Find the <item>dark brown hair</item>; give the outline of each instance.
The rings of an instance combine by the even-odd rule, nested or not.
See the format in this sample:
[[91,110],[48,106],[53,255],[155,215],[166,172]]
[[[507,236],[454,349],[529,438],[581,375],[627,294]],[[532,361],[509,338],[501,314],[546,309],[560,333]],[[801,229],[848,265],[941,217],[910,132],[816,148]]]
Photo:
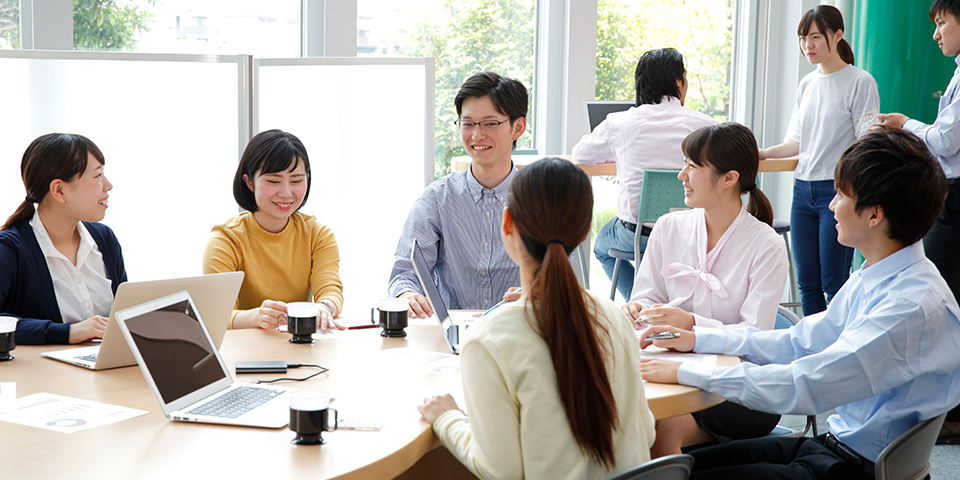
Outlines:
[[259,132],[250,141],[245,148],[238,166],[233,183],[233,191],[235,199],[240,207],[252,213],[258,211],[254,192],[248,186],[242,177],[246,175],[252,185],[255,176],[286,171],[297,167],[301,161],[304,163],[307,183],[307,190],[296,212],[305,205],[309,196],[311,184],[311,169],[307,152],[301,141],[295,135],[276,129]]
[[577,167],[564,159],[548,158],[536,162],[521,170],[511,184],[508,207],[526,251],[540,264],[534,275],[528,294],[533,315],[531,320],[548,346],[556,373],[559,394],[573,435],[581,451],[604,466],[615,465],[613,433],[618,421],[618,414],[603,354],[604,350],[599,331],[603,332],[609,342],[609,332],[596,319],[597,307],[580,286],[567,257],[585,237],[590,229],[593,205],[593,195],[589,178]]
[[948,13],[953,16],[955,21],[960,22],[960,1],[956,0],[934,0],[929,11],[929,17],[931,21],[934,21],[937,14],[944,13]]
[[20,170],[26,193],[26,198],[9,218],[0,230],[5,230],[16,224],[31,219],[35,212],[34,202],[39,204],[49,191],[51,182],[58,179],[67,182],[77,179],[87,168],[88,154],[92,154],[101,164],[106,164],[103,155],[97,146],[85,136],[73,134],[51,133],[36,138],[27,148],[23,155]]
[[[842,15],[838,9],[829,5],[818,5],[804,14],[800,21],[797,33],[799,37],[807,36],[812,24],[816,24],[820,33],[826,36],[829,32],[844,31],[844,25]],[[854,65],[854,55],[852,49],[846,40],[841,38],[837,43],[837,47],[841,60],[850,65]]]
[[864,209],[876,206],[881,207],[888,222],[887,236],[905,246],[913,244],[925,236],[942,210],[948,191],[948,184],[942,168],[919,138],[910,132],[896,128],[877,126],[845,150],[836,167],[834,182],[837,191],[847,197],[855,199],[855,209],[858,214]]
[[747,211],[759,220],[772,226],[773,218],[772,207],[767,197],[759,188],[756,183],[759,165],[759,153],[755,138],[748,128],[734,121],[701,128],[689,134],[682,142],[683,153],[690,161],[699,166],[710,166],[719,176],[735,169],[739,174],[740,194],[749,193]]

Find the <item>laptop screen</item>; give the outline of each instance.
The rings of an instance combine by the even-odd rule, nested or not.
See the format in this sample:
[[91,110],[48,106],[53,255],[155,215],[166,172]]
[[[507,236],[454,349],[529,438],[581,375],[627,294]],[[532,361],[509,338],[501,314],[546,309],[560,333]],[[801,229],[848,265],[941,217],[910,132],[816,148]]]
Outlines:
[[200,323],[199,319],[189,300],[183,300],[141,314],[127,319],[125,323],[164,402],[168,404],[178,399],[226,377],[225,373]]
[[444,304],[440,293],[434,281],[432,273],[427,264],[424,256],[415,238],[412,250],[412,259],[426,296],[438,318],[442,321],[449,321],[449,317],[448,312]]
[[586,100],[584,104],[589,130],[592,133],[598,125],[605,120],[608,114],[627,110],[631,107],[635,106],[635,101],[627,100],[619,101]]
[[432,273],[427,264],[424,256],[418,244],[416,239],[414,239],[411,256],[418,277],[427,299],[434,311],[440,321],[440,325],[444,335],[452,350],[456,351],[454,347],[460,344],[459,329],[454,325],[433,278]]

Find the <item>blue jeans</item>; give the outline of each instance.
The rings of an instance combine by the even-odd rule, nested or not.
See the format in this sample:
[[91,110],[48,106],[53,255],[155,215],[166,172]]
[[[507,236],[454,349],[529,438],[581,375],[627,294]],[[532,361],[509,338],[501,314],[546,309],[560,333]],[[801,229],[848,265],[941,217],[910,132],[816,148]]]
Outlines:
[[836,193],[832,180],[818,181],[795,180],[791,217],[791,239],[801,297],[801,304],[804,316],[826,310],[826,302],[832,298],[849,277],[852,260],[853,250],[838,243],[837,222],[828,206]]
[[[618,218],[614,217],[600,229],[596,237],[594,245],[594,252],[596,257],[601,263],[608,278],[612,280],[616,259],[607,254],[608,249],[613,248],[624,251],[632,252],[634,250],[635,234],[623,225]],[[629,261],[622,261],[616,288],[626,300],[630,299],[634,282],[635,268]],[[649,237],[641,237],[641,255],[645,249]]]

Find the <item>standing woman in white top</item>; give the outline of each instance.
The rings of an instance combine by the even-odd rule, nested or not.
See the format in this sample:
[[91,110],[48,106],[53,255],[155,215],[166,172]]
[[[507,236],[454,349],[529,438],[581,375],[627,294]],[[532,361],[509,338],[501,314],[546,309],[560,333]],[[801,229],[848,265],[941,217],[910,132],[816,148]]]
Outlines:
[[836,221],[828,206],[836,193],[833,182],[834,169],[842,153],[874,123],[879,109],[878,85],[870,74],[853,66],[854,56],[849,44],[843,38],[843,19],[838,9],[828,5],[819,5],[803,15],[798,28],[800,49],[810,63],[819,67],[804,77],[799,84],[791,120],[783,144],[760,150],[760,159],[800,156],[796,171],[791,217],[791,235],[804,316],[826,310],[826,304],[847,280],[850,271],[853,249],[841,245],[837,239]]
[[[735,122],[700,128],[685,138],[682,144],[686,162],[678,177],[683,183],[686,204],[694,209],[664,215],[657,221],[635,281],[632,298],[623,308],[630,318],[654,324],[668,324],[689,330],[695,327],[773,329],[787,275],[788,261],[783,240],[772,228],[772,206],[755,182],[759,164],[756,141],[748,128]],[[776,426],[780,416],[751,410],[739,405],[725,402],[708,410],[657,421],[657,439],[651,450],[654,457],[677,453],[685,446],[766,435]],[[749,203],[744,206],[740,196],[749,193]]]
[[522,294],[519,300],[502,306],[471,328],[461,354],[463,391],[469,416],[460,410],[450,395],[429,397],[419,409],[446,447],[479,478],[558,478],[603,479],[647,461],[654,433],[653,419],[644,395],[636,337],[627,318],[612,302],[581,289],[567,256],[589,233],[594,198],[588,177],[572,163],[555,158],[541,160],[519,171],[511,185],[500,231],[508,254],[520,267]]
[[96,145],[81,135],[53,133],[36,138],[24,153],[20,169],[26,192],[25,200],[0,229],[0,313],[18,317],[15,337],[18,344],[76,343],[102,337],[117,288],[126,278],[120,244],[110,228],[98,222],[104,218],[111,184],[104,175],[104,157]]

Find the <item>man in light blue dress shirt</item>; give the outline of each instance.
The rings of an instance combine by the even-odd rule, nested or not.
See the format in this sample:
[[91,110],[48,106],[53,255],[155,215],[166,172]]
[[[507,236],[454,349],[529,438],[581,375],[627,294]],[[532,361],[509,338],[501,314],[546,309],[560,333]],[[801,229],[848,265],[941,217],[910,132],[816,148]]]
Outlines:
[[838,239],[842,244],[859,249],[867,260],[862,269],[853,273],[824,312],[806,317],[791,329],[760,332],[756,329],[722,330],[695,327],[693,332],[655,325],[644,335],[671,330],[681,334],[675,340],[657,340],[654,344],[683,351],[736,355],[750,360],[731,368],[657,360],[643,362],[643,377],[651,381],[696,386],[747,407],[775,413],[809,415],[836,408],[837,413],[828,419],[830,433],[814,438],[761,438],[695,450],[694,478],[873,478],[874,462],[884,447],[920,421],[938,416],[960,402],[960,307],[932,262],[925,257],[921,241],[939,214],[948,190],[945,174],[918,137],[899,129],[880,128],[851,145],[840,160],[835,173],[837,193],[830,206],[838,222]]
[[416,239],[435,278],[444,303],[451,309],[488,309],[499,301],[508,288],[520,285],[519,269],[506,253],[500,235],[502,216],[510,183],[517,171],[512,161],[512,152],[517,140],[525,131],[528,102],[527,89],[518,81],[490,72],[481,72],[467,79],[454,99],[458,117],[456,123],[465,149],[472,161],[467,171],[453,173],[430,184],[411,208],[398,244],[388,289],[389,296],[406,298],[410,303],[409,313],[413,318],[430,316],[432,311],[424,296],[410,260],[412,242]]
[[[956,253],[960,241],[960,0],[934,0],[929,11],[930,18],[936,26],[933,38],[946,57],[953,57],[958,66],[946,89],[939,100],[937,119],[932,126],[898,113],[879,115],[878,119],[885,125],[902,128],[918,135],[937,158],[949,182],[949,192],[944,206],[937,220],[923,241],[926,255],[937,267],[956,297],[960,297],[960,254]],[[941,430],[938,443],[960,443],[960,406],[956,406],[948,415]]]

